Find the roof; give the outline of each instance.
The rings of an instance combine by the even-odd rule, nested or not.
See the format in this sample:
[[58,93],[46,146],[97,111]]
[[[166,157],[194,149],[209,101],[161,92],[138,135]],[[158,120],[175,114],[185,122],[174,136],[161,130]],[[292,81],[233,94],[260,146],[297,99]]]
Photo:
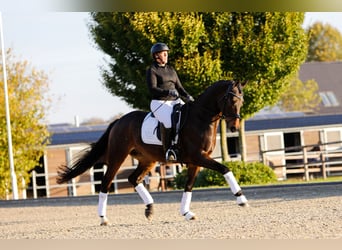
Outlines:
[[49,126],[49,130],[52,135],[50,138],[50,145],[74,144],[81,143],[91,143],[97,141],[105,131],[108,125],[104,124],[105,125],[82,126],[78,127],[68,124],[63,125],[53,125]]
[[323,102],[320,104],[319,109],[317,113],[324,114],[335,114],[342,113],[342,62],[309,62],[301,65],[299,72],[299,76],[300,80],[304,82],[313,79],[318,83],[319,87],[319,91],[323,101],[327,100],[329,105],[329,101],[336,105],[327,106],[323,105]]
[[288,117],[269,119],[247,120],[245,124],[245,131],[252,131],[278,129],[302,128],[304,127],[327,126],[337,125],[338,126],[342,126],[342,114],[333,114],[329,115],[320,115],[300,116]]

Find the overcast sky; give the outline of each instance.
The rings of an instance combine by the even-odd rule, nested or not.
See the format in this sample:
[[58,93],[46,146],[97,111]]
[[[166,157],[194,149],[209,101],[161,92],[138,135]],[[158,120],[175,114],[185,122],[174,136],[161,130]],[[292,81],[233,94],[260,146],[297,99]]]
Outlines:
[[[101,83],[100,67],[105,65],[104,60],[105,55],[96,49],[89,35],[87,24],[89,20],[89,14],[84,12],[41,12],[29,13],[3,12],[2,19],[5,48],[12,48],[15,55],[20,59],[27,60],[36,68],[48,74],[50,81],[50,94],[53,99],[52,107],[48,115],[48,123],[73,123],[76,115],[82,121],[95,117],[107,120],[120,113],[126,113],[132,110],[126,103],[108,93]],[[342,31],[342,12],[319,12],[315,13],[306,13],[304,28],[317,21],[328,23]]]

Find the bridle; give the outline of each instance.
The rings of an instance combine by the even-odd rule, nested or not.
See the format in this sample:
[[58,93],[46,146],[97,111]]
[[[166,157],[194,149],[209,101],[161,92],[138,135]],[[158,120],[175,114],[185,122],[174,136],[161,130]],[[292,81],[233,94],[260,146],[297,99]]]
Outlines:
[[[215,122],[220,119],[234,118],[235,119],[241,119],[241,118],[240,114],[231,114],[233,113],[224,114],[223,112],[225,109],[227,104],[228,98],[233,97],[235,97],[243,101],[243,97],[241,85],[239,84],[236,85],[239,91],[240,95],[237,94],[232,91],[234,85],[234,81],[230,81],[229,85],[225,94],[220,98],[218,102],[222,102],[223,100],[223,107],[219,115],[215,115],[214,119],[211,120],[211,123]],[[189,106],[190,105],[185,105],[185,118],[184,122],[181,127],[182,128],[188,116]],[[207,112],[209,113],[212,111],[207,110],[205,107],[201,107],[201,109],[206,110],[203,112]]]
[[241,117],[239,113],[236,114],[230,113],[225,114],[223,113],[226,107],[228,100],[229,97],[235,97],[243,101],[243,96],[241,86],[242,85],[238,84],[236,85],[239,91],[240,95],[237,94],[232,91],[234,82],[231,82],[225,94],[220,100],[221,102],[223,99],[223,107],[221,111],[221,116],[220,114],[219,119],[226,119],[228,118],[241,119]]

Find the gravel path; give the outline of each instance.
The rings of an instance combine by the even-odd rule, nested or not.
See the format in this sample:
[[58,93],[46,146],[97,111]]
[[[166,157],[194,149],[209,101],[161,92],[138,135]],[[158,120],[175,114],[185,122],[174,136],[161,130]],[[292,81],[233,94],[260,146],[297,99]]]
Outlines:
[[194,221],[185,221],[183,217],[179,215],[179,205],[182,193],[178,190],[165,193],[151,193],[155,201],[155,214],[152,221],[147,221],[144,216],[144,206],[136,194],[110,195],[107,213],[110,222],[109,226],[99,226],[100,221],[97,215],[97,196],[66,198],[56,198],[32,200],[0,201],[0,239],[337,239],[342,239],[342,182],[334,183],[262,187],[253,187],[243,188],[250,203],[250,208],[241,208],[235,204],[235,199],[227,189],[194,190],[191,210],[196,213],[198,220]]

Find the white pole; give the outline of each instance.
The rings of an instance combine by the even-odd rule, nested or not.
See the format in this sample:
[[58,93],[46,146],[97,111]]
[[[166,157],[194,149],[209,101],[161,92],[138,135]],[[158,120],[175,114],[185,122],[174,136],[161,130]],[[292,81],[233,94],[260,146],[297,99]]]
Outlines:
[[8,150],[9,158],[10,172],[12,185],[12,189],[13,199],[17,200],[19,197],[18,198],[18,193],[17,180],[14,165],[13,155],[12,142],[11,126],[10,121],[9,102],[8,98],[7,77],[5,58],[5,54],[6,54],[4,47],[3,31],[2,22],[2,15],[0,11],[0,29],[1,41],[2,63],[3,70],[4,90],[5,101],[6,119],[7,126],[8,144]]

